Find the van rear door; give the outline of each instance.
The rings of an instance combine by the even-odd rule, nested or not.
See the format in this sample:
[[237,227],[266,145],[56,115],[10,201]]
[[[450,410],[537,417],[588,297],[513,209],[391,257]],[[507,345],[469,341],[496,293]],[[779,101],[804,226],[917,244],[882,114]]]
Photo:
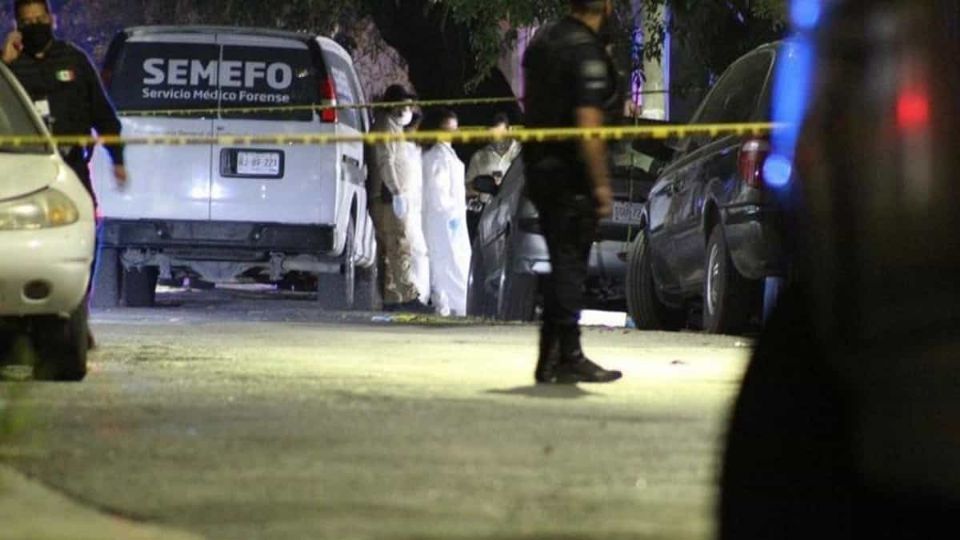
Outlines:
[[[216,68],[220,53],[214,34],[181,33],[132,34],[114,45],[116,49],[105,68],[107,89],[120,114],[125,137],[168,136],[187,138],[212,136],[217,107],[216,90]],[[114,187],[109,159],[100,148],[95,159],[94,170],[102,211],[105,217],[127,219],[166,219],[204,221],[210,218],[210,204],[212,149],[210,144],[192,145],[164,145],[153,146],[128,146],[125,155],[131,181],[125,191],[119,191]]]
[[[217,136],[333,133],[333,124],[323,123],[313,106],[319,103],[324,70],[321,60],[304,41],[270,36],[219,34],[217,40],[222,47],[220,84],[221,118],[215,122],[214,131]],[[335,146],[275,145],[228,145],[214,145],[213,185],[210,213],[214,221],[273,222],[304,224],[331,224],[335,222],[336,181],[330,181],[338,174]]]

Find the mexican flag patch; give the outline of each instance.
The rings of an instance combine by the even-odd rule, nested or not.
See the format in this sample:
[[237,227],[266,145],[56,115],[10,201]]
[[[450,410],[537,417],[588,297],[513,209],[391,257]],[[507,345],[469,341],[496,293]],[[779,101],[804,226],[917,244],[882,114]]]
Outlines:
[[75,80],[76,76],[74,71],[70,69],[61,70],[56,72],[56,77],[59,82],[72,82]]

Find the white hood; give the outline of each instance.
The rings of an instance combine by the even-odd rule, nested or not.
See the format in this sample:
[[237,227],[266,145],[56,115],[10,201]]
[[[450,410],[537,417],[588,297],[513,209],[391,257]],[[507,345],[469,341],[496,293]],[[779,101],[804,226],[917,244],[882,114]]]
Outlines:
[[5,153],[0,153],[0,201],[12,199],[45,189],[55,182],[59,173],[59,162],[55,157],[48,155],[32,155]]

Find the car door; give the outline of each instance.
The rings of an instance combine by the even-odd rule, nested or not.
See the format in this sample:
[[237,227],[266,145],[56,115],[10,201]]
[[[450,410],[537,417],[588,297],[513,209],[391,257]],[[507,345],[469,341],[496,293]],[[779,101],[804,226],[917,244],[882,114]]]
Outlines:
[[[213,34],[195,33],[134,33],[128,37],[122,33],[113,44],[104,72],[106,87],[121,116],[123,135],[129,138],[145,137],[210,138],[213,132],[213,119],[216,114],[216,68],[220,53]],[[165,145],[130,145],[125,150],[126,165],[132,180],[125,190],[115,188],[110,159],[99,146],[93,161],[95,188],[100,197],[101,209],[105,217],[127,219],[168,219],[203,222],[210,218],[209,204],[212,149],[210,144]]]
[[648,223],[647,232],[653,272],[656,284],[665,289],[675,291],[680,283],[680,274],[675,255],[675,247],[676,221],[673,215],[677,210],[676,196],[678,188],[689,173],[689,159],[685,153],[685,148],[680,148],[676,162],[666,169],[651,190],[648,201]]
[[499,192],[491,201],[484,210],[478,229],[478,236],[483,253],[486,268],[490,271],[489,280],[499,279],[500,269],[507,262],[503,260],[508,233],[518,224],[513,223],[519,205],[526,200],[522,196],[525,184],[524,167],[522,156],[515,160],[505,176]]
[[[705,248],[709,231],[703,230],[705,208],[711,183],[720,182],[723,189],[733,189],[729,182],[735,181],[737,169],[737,153],[742,142],[738,135],[721,135],[717,137],[699,136],[691,139],[686,168],[675,179],[673,207],[670,214],[675,263],[681,286],[687,292],[700,290],[705,274]],[[707,97],[694,119],[694,124],[721,124],[750,122],[756,120],[765,84],[773,63],[773,51],[765,49],[741,58],[727,70]]]
[[[311,106],[318,103],[318,86],[324,74],[306,42],[297,39],[245,34],[219,33],[216,42],[221,46],[220,75],[220,118],[215,121],[216,136],[294,135],[333,131],[332,124],[323,124]],[[339,170],[336,160],[336,145],[270,144],[243,145],[219,144],[214,146],[214,160],[211,189],[210,214],[213,221],[240,222],[276,222],[306,224],[333,223],[334,211],[330,204],[327,215],[322,215],[320,200],[336,201],[335,177]]]

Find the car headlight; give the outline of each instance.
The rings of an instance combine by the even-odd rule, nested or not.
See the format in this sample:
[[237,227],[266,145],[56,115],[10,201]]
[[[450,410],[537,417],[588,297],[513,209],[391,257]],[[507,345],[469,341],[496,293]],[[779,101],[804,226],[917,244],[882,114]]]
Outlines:
[[62,192],[52,189],[48,189],[29,196],[5,202],[0,202],[0,230],[34,230],[59,227],[74,224],[79,220],[79,212],[75,204]]

